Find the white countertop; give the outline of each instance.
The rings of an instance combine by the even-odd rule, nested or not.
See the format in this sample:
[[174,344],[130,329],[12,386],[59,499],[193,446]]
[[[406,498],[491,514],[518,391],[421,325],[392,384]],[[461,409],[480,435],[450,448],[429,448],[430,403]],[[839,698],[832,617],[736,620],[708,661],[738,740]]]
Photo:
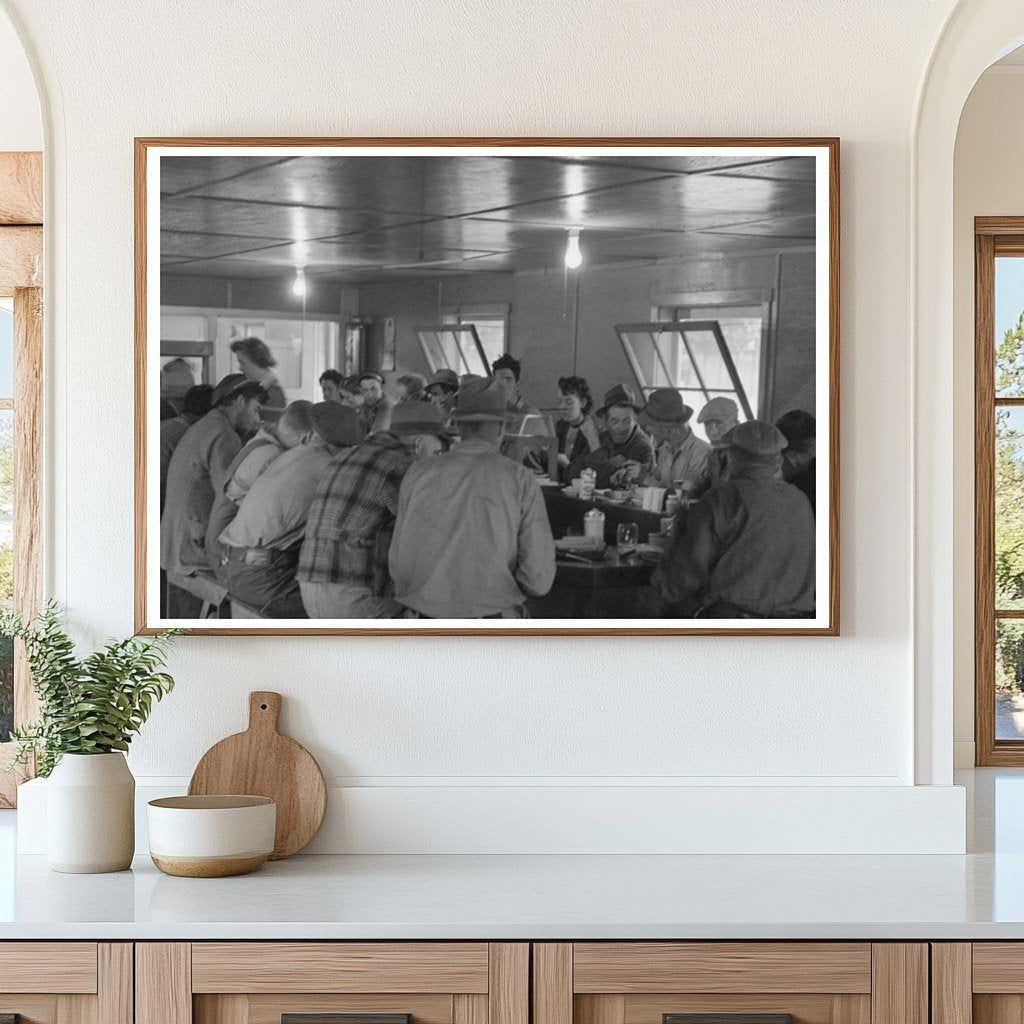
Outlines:
[[149,862],[138,859],[132,871],[106,875],[59,875],[48,870],[42,857],[20,858],[12,892],[0,893],[0,938],[243,939],[776,939],[785,938],[878,939],[1024,938],[1024,856],[884,856],[878,857],[458,856],[305,857],[269,864],[253,875],[217,880],[180,879],[162,875]]
[[1024,772],[972,772],[958,780],[968,787],[970,854],[961,856],[305,856],[268,864],[252,875],[225,879],[180,879],[161,874],[147,858],[138,857],[131,871],[102,875],[63,875],[49,871],[42,856],[13,856],[13,812],[0,812],[0,939],[57,938],[120,939],[803,939],[1024,939]]

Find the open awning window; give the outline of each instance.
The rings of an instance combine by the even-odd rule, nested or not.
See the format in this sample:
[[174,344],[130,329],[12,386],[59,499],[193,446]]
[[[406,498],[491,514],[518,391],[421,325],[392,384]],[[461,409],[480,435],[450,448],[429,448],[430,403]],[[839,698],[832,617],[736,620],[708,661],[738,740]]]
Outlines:
[[734,399],[746,419],[753,419],[754,415],[727,342],[717,320],[684,320],[616,325],[616,331],[639,386],[645,397],[654,389],[673,388],[680,391],[685,402],[697,410],[710,399],[720,395]]
[[440,369],[451,369],[460,375],[475,374],[485,378],[490,376],[489,365],[475,327],[471,324],[453,323],[415,327],[416,333],[426,360],[432,373]]

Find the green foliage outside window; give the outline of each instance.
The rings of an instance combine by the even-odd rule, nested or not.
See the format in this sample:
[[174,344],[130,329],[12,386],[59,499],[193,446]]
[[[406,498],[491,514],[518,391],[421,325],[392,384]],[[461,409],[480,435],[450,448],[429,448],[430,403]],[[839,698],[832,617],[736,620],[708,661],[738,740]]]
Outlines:
[[[995,438],[995,608],[1005,610],[1024,608],[1024,410],[1004,408],[996,409]],[[1006,331],[996,350],[995,373],[996,395],[1000,397],[1024,397],[1024,311],[1014,326]],[[1024,629],[1014,620],[996,620],[997,663],[996,681],[998,690],[1024,692]]]

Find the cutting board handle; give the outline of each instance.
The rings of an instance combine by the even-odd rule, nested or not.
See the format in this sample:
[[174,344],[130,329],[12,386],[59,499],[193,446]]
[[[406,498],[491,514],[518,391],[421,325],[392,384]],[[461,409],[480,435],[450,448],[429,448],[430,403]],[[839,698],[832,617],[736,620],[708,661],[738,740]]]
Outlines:
[[250,732],[277,732],[279,717],[282,705],[282,695],[271,691],[251,691],[250,695],[249,712],[249,724],[248,728]]

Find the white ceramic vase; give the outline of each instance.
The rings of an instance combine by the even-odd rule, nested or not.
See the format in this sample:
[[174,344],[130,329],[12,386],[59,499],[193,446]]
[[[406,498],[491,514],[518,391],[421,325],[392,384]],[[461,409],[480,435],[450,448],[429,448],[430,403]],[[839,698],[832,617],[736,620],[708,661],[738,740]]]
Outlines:
[[65,754],[47,780],[47,862],[52,870],[71,873],[95,873],[119,871],[129,868],[134,854],[135,830],[134,817],[135,781],[121,752],[87,755]]

